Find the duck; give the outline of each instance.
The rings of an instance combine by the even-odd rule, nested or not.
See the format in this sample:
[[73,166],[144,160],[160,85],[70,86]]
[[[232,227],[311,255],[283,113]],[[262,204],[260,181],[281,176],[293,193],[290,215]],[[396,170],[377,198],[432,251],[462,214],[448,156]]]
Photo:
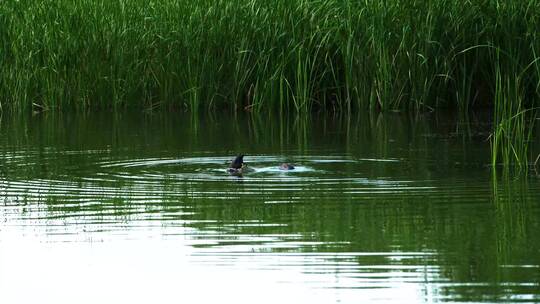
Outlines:
[[241,154],[241,155],[236,156],[234,160],[231,162],[229,167],[227,170],[228,173],[232,175],[241,175],[244,173],[255,171],[251,168],[248,168],[247,164],[243,162],[243,157],[245,156]]
[[287,163],[282,163],[279,167],[280,170],[292,170],[296,168],[292,165]]
[[243,159],[244,155],[243,154],[236,156],[236,157],[231,163],[229,167],[231,169],[241,169],[244,163],[243,164]]

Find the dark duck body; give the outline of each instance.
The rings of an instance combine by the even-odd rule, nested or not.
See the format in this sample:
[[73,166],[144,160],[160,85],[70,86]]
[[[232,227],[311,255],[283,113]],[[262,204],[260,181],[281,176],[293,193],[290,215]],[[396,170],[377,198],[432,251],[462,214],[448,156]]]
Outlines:
[[232,169],[241,169],[243,165],[243,159],[244,155],[238,155],[231,163],[229,168]]
[[227,171],[229,173],[232,175],[240,175],[246,172],[247,172],[247,166],[244,164],[243,159],[244,155],[238,155],[231,163]]

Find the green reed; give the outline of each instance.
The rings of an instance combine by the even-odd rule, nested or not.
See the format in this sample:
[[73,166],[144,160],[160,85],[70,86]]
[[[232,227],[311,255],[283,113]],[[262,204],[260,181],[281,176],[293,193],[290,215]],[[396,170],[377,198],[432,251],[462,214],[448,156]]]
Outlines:
[[[418,1],[413,0],[379,1],[301,0],[297,1],[227,0],[201,1],[179,0],[158,1],[94,0],[85,1],[65,0],[5,0],[0,8],[0,98],[3,108],[44,110],[65,108],[184,107],[192,110],[224,108],[257,111],[269,110],[307,112],[316,109],[347,111],[358,109],[390,110],[405,109],[429,110],[444,107],[457,107],[465,111],[473,106],[494,104],[497,82],[494,71],[500,66],[516,62],[524,66],[538,58],[540,14],[540,2],[531,0],[527,1]],[[540,69],[537,65],[522,77],[524,101],[528,107],[538,95]],[[512,54],[512,58],[496,58],[480,45],[488,45]],[[503,79],[516,77],[500,68]]]
[[538,89],[539,82],[530,78],[529,74],[537,71],[539,58],[536,58],[525,66],[520,59],[521,53],[519,45],[507,45],[505,49],[489,47],[490,53],[496,63],[494,67],[495,84],[494,97],[494,130],[491,137],[492,157],[492,163],[494,167],[500,163],[504,164],[504,170],[514,169],[513,171],[527,174],[530,165],[535,161],[530,152],[529,146],[532,140],[532,133],[536,119],[537,108],[532,103],[527,103],[527,99],[537,99],[540,95]]

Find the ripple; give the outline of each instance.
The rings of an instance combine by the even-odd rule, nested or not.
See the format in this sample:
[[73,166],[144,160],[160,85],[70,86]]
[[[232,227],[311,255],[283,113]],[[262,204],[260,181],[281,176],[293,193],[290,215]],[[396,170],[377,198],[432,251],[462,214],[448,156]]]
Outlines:
[[[303,155],[287,158],[271,155],[259,155],[246,157],[246,161],[255,171],[240,177],[230,175],[225,171],[231,156],[209,156],[178,158],[143,158],[111,160],[99,155],[109,150],[89,150],[87,156],[94,160],[85,163],[84,171],[73,175],[67,172],[54,179],[32,179],[0,177],[0,185],[8,196],[23,196],[29,199],[41,199],[45,196],[62,198],[68,201],[79,198],[81,201],[90,199],[101,200],[105,195],[132,200],[145,200],[161,199],[165,196],[215,199],[246,198],[262,194],[266,202],[294,203],[301,200],[317,200],[316,194],[326,198],[347,196],[351,199],[374,197],[380,195],[399,195],[406,194],[410,196],[417,194],[444,195],[440,190],[447,192],[456,192],[461,191],[472,197],[476,193],[481,196],[486,194],[487,189],[483,183],[476,187],[464,181],[454,180],[450,187],[438,180],[418,180],[398,179],[394,177],[370,177],[361,170],[341,170],[327,165],[347,163],[356,165],[363,162],[388,164],[392,166],[399,166],[402,161],[397,159],[374,159],[370,158],[352,159],[348,156],[331,156]],[[23,151],[7,157],[10,163],[16,163],[22,166],[31,166],[32,162],[22,162],[16,155],[32,155],[37,151]],[[295,164],[295,169],[288,171],[280,170],[277,164],[286,161]],[[300,196],[281,198],[289,192],[306,192]],[[71,154],[85,154],[75,151],[67,151]]]

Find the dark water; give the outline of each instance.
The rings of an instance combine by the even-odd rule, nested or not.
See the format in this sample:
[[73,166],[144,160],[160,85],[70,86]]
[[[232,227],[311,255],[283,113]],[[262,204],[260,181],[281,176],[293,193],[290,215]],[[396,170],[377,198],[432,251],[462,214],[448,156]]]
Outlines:
[[[466,123],[451,117],[392,115],[350,118],[313,116],[307,120],[221,116],[195,119],[178,113],[156,115],[106,114],[41,115],[26,119],[3,118],[0,127],[0,303],[429,303],[437,302],[540,303],[540,180],[533,175],[526,179],[502,179],[492,174],[489,164],[488,117],[473,117]],[[245,161],[256,171],[241,177],[229,176],[224,170],[235,153],[246,153]],[[282,161],[296,164],[296,169],[286,173],[276,168]]]

